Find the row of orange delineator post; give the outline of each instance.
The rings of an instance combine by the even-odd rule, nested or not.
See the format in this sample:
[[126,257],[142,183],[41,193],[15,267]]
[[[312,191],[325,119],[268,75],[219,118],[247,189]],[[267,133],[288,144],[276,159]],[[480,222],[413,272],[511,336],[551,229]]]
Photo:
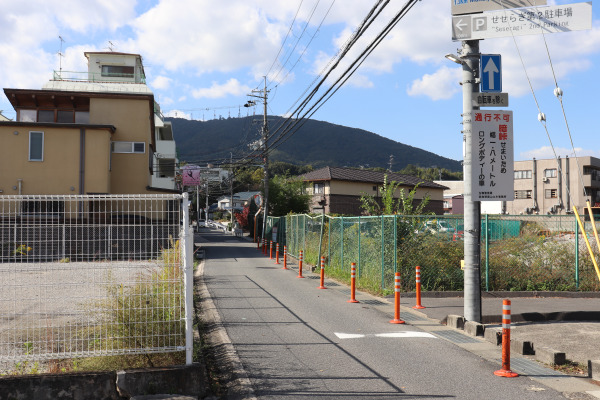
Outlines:
[[[500,370],[494,372],[495,375],[503,377],[517,377],[518,374],[510,370],[510,336],[511,314],[511,301],[506,299],[503,302],[502,329],[502,366]],[[395,271],[394,292],[394,319],[388,321],[393,324],[404,324],[405,322],[400,317],[400,302],[401,284],[400,273]],[[424,309],[421,303],[421,291],[420,266],[416,266],[415,276],[416,278],[416,305],[411,308],[415,309]],[[346,302],[353,303],[359,303],[355,296],[356,292],[356,262],[351,263],[351,298]],[[325,257],[322,256],[320,262],[320,285],[317,289],[327,289],[324,282],[325,262]],[[267,240],[263,238],[263,253],[273,259],[273,241],[270,241],[269,254],[267,254]],[[303,251],[300,249],[298,258],[299,268],[299,273],[297,278],[304,278],[302,274],[303,262]],[[283,246],[283,265],[282,269],[287,269],[287,246]],[[276,243],[275,258],[275,263],[279,265],[279,243]]]

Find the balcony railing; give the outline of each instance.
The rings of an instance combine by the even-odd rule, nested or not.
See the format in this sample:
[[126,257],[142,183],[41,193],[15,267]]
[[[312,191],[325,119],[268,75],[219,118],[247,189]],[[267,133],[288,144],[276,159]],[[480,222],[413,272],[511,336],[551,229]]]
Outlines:
[[87,72],[65,71],[55,71],[53,73],[53,79],[51,80],[58,81],[88,82],[97,83],[121,83],[144,84],[146,83],[145,76],[143,75],[130,74],[126,73],[110,74],[93,73]]

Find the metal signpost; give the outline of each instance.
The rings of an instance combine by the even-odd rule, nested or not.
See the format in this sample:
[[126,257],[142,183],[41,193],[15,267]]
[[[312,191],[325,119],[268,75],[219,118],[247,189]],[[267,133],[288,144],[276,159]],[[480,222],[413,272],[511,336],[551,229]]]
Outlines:
[[471,152],[473,159],[474,169],[471,178],[471,199],[477,201],[511,201],[514,195],[514,167],[513,144],[513,111],[491,110],[473,111]]
[[546,5],[546,0],[452,0],[451,9],[452,16],[453,15],[467,14],[493,10],[508,9]]
[[[480,244],[481,228],[480,201],[512,200],[514,181],[513,131],[512,124],[513,116],[511,111],[489,110],[479,110],[479,107],[508,107],[508,93],[501,93],[501,64],[499,55],[488,55],[480,65],[479,39],[533,34],[563,32],[591,29],[592,2],[553,6],[539,6],[545,0],[452,0],[452,39],[463,41],[458,57],[448,53],[447,58],[462,65],[463,111],[463,138],[464,160],[463,165],[464,189],[464,312],[466,320],[481,322],[481,297]],[[539,7],[513,9],[509,7],[524,7],[537,4]],[[483,93],[478,93],[480,81]]]
[[472,103],[473,107],[509,107],[509,98],[508,93],[477,93],[477,95],[473,97]]
[[481,57],[480,67],[481,75],[481,92],[502,92],[501,65],[501,56],[498,54],[482,54]]
[[592,29],[592,2],[586,2],[552,6],[544,6],[532,8],[512,9],[457,16],[452,17],[452,40],[469,40],[516,36],[546,33],[556,33]]

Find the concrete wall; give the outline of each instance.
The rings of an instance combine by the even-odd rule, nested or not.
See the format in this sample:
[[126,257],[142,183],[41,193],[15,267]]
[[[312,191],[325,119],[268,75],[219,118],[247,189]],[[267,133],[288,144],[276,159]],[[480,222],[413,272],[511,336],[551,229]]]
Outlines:
[[209,390],[204,365],[196,363],[189,366],[182,366],[113,372],[49,374],[22,376],[8,376],[0,377],[0,399],[23,400],[53,400],[57,399],[72,400],[118,400],[135,396],[158,394],[175,394],[193,396],[197,398],[201,398],[207,395]]

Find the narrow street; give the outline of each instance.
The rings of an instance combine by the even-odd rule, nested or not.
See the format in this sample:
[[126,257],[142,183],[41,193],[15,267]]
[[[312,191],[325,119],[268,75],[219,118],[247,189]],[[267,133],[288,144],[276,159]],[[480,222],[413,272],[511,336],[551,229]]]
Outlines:
[[358,304],[347,303],[349,289],[329,280],[326,290],[318,289],[317,275],[305,273],[306,279],[298,279],[296,271],[283,269],[259,251],[253,243],[215,231],[201,230],[201,235],[206,257],[203,267],[204,281],[235,351],[251,384],[254,397],[262,399],[381,399],[410,398],[503,399],[565,399],[562,394],[526,376],[510,379],[497,377],[492,373],[501,366],[491,363],[445,339],[407,323],[400,325],[388,323],[393,316],[379,311],[372,296],[357,294]]

